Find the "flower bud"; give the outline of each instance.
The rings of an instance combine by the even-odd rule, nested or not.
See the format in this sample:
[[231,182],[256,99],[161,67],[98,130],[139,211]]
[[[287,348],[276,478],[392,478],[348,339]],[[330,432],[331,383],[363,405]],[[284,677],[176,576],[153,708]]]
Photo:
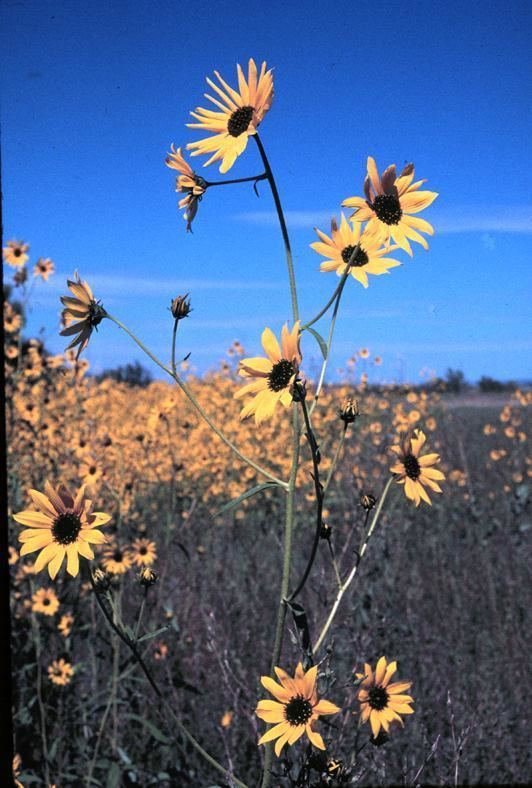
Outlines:
[[375,507],[377,500],[373,495],[369,494],[362,494],[360,497],[360,503],[363,508],[368,512],[372,510]]
[[178,296],[172,300],[171,305],[171,311],[173,316],[176,320],[180,320],[188,316],[191,311],[190,302],[188,299],[188,293],[182,296]]
[[98,593],[105,593],[109,589],[110,585],[110,579],[107,573],[97,567],[92,574],[93,581],[95,588]]
[[141,585],[147,588],[155,584],[158,580],[158,576],[156,572],[148,567],[144,567],[141,571],[139,575],[139,581]]
[[358,401],[351,398],[347,398],[341,410],[338,411],[339,418],[347,425],[355,422],[357,418],[361,415],[359,410]]

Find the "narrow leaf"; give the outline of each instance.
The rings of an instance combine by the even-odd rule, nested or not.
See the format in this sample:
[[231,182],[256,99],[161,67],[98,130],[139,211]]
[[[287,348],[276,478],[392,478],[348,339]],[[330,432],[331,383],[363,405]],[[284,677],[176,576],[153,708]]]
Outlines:
[[245,500],[268,488],[277,487],[278,485],[274,482],[264,482],[246,491],[236,498],[221,507],[213,516],[213,518],[231,510],[239,505]]
[[323,338],[318,332],[311,328],[307,326],[307,330],[313,335],[317,342],[320,348],[323,358],[326,359],[327,357],[327,344]]

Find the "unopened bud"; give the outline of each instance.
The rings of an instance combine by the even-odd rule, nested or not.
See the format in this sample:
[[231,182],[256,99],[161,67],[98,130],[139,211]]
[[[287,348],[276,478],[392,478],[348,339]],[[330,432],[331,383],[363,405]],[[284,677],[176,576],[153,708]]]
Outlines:
[[360,503],[363,508],[369,512],[375,507],[377,500],[373,495],[369,494],[362,494],[360,497]]
[[110,579],[107,573],[97,567],[92,574],[93,583],[95,588],[98,593],[105,593],[109,589],[110,585]]
[[188,316],[191,311],[190,302],[188,299],[188,293],[182,296],[178,296],[172,300],[171,305],[171,311],[173,316],[176,320],[180,320]]
[[339,418],[347,425],[355,422],[357,418],[361,415],[360,412],[357,400],[351,399],[353,398],[348,398],[345,402],[341,410],[338,411]]
[[320,531],[320,538],[325,540],[329,540],[331,536],[332,530],[332,528],[328,525],[326,523],[322,523]]
[[293,385],[292,397],[295,402],[303,402],[306,397],[306,381],[298,379],[297,378]]
[[153,585],[157,582],[158,578],[157,572],[148,567],[144,567],[141,571],[139,575],[139,581],[141,585],[147,588]]

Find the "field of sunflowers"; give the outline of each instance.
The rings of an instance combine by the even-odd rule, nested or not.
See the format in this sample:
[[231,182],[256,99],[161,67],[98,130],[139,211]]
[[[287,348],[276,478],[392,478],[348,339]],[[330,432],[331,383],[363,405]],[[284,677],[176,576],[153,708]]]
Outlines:
[[[461,404],[428,385],[371,387],[352,359],[346,366],[345,383],[326,387],[313,423],[323,451],[322,473],[344,430],[338,411],[347,396],[357,398],[360,414],[347,432],[336,475],[327,496],[323,516],[329,532],[299,601],[320,625],[336,592],[331,553],[342,576],[348,571],[362,536],[365,519],[364,496],[379,496],[389,474],[390,446],[398,429],[424,424],[430,446],[440,454],[448,483],[432,507],[413,508],[396,484],[357,578],[343,601],[322,666],[327,698],[350,697],[342,712],[321,727],[335,760],[315,765],[315,785],[453,784],[522,781],[530,771],[530,709],[526,689],[530,679],[530,540],[532,529],[527,506],[532,469],[526,441],[528,393],[517,391],[505,403]],[[158,380],[140,388],[92,376],[87,362],[72,355],[50,356],[38,340],[21,340],[22,321],[15,308],[6,302],[9,504],[11,514],[29,507],[28,489],[42,490],[47,480],[76,490],[83,483],[91,499],[111,517],[93,563],[104,572],[116,612],[136,634],[142,656],[181,718],[217,759],[252,781],[260,774],[259,725],[254,708],[263,691],[257,678],[267,671],[280,567],[283,500],[274,487],[224,512],[225,505],[261,481],[251,468],[239,462],[195,414],[176,387]],[[102,618],[86,571],[73,578],[62,571],[53,583],[46,572],[34,572],[32,556],[20,557],[19,526],[11,519],[12,606],[16,763],[21,785],[192,786],[213,785],[211,768],[173,727],[126,648]],[[258,432],[241,420],[235,399],[235,361],[245,353],[237,342],[218,371],[187,381],[197,397],[248,457],[268,461],[273,472],[285,478],[290,460],[279,450],[290,417],[278,412]],[[411,678],[416,712],[395,735],[371,740],[357,723],[354,678],[366,655],[394,654],[402,675]],[[304,448],[294,537],[303,555],[310,544],[312,487],[310,451]],[[284,651],[287,664],[298,658],[300,630],[295,616]],[[154,585],[142,581],[142,569],[154,569],[158,579]],[[276,765],[281,780],[287,762]]]

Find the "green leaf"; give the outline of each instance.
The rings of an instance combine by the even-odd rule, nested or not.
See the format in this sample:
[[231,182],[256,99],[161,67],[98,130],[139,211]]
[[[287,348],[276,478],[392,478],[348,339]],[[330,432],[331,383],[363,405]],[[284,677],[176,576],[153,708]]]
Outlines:
[[106,788],[119,788],[121,779],[121,772],[120,768],[117,763],[113,763],[110,768],[108,774],[106,784]]
[[323,338],[318,332],[311,328],[307,326],[307,330],[313,335],[317,342],[320,348],[323,358],[326,359],[327,357],[327,344]]
[[169,625],[166,625],[152,632],[146,633],[142,637],[138,638],[137,643],[140,643],[144,641],[149,640],[161,634],[169,629]]
[[156,726],[148,720],[143,718],[138,715],[134,714],[127,714],[123,717],[137,722],[144,726],[151,735],[155,739],[160,742],[165,744],[169,743],[170,739]]
[[264,482],[246,491],[236,498],[221,507],[212,517],[216,517],[231,510],[239,505],[245,500],[268,488],[277,487],[278,485],[274,482]]

